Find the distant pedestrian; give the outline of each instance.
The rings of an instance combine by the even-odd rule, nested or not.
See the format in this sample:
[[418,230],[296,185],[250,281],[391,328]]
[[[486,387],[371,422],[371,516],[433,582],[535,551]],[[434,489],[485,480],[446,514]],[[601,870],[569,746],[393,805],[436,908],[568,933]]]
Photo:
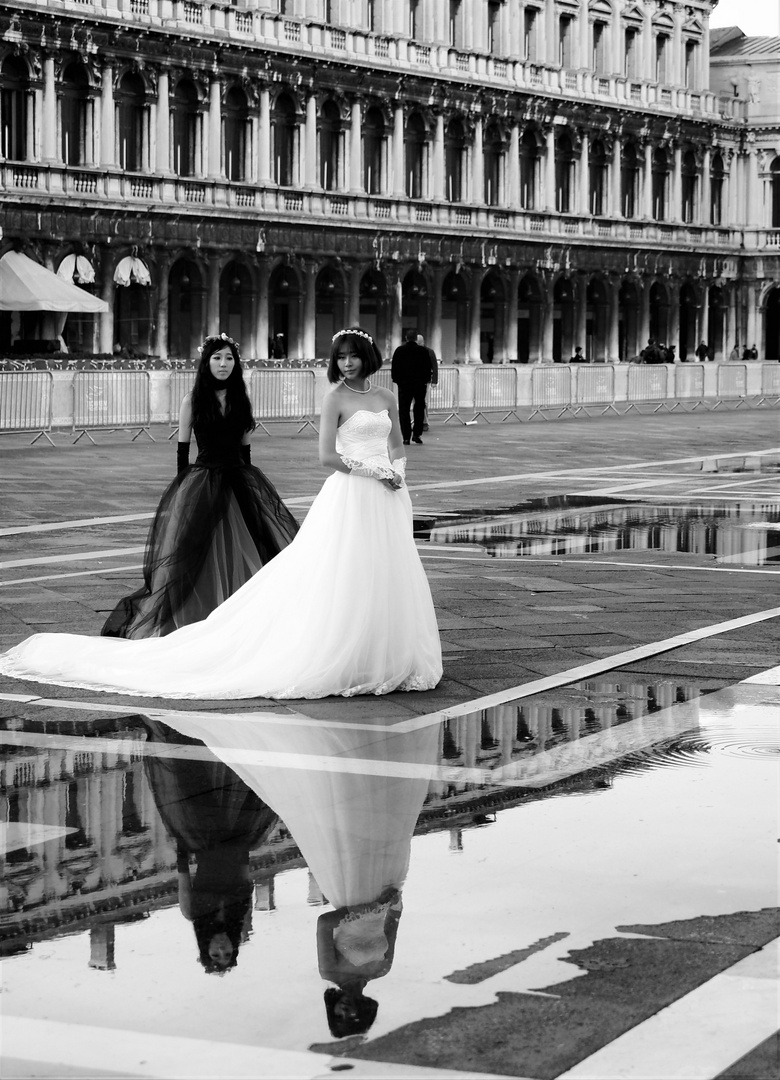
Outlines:
[[576,363],[587,362],[585,357],[581,346],[576,346],[573,354],[570,359],[570,363]]
[[416,329],[406,331],[405,342],[394,351],[391,363],[391,378],[398,386],[399,418],[404,446],[411,442],[421,445],[425,411],[426,390],[433,376],[431,357],[426,349],[418,343],[418,334]]
[[[428,354],[431,361],[431,377],[430,384],[435,386],[438,382],[438,361],[435,352],[432,348],[425,345],[425,340],[423,334],[417,334],[417,343],[424,348]],[[429,431],[429,421],[427,401],[426,402],[424,415],[423,432]]]
[[750,355],[749,359],[754,360],[758,360],[758,352],[757,348],[755,344],[753,344],[750,350]]
[[740,352],[738,343],[736,343],[730,353],[728,358],[730,362],[735,362],[740,360]]
[[710,351],[708,346],[704,340],[702,339],[696,349],[694,354],[698,362],[703,362],[708,360]]
[[656,364],[662,362],[662,355],[658,346],[653,338],[649,338],[646,346],[640,353],[641,362],[648,364]]

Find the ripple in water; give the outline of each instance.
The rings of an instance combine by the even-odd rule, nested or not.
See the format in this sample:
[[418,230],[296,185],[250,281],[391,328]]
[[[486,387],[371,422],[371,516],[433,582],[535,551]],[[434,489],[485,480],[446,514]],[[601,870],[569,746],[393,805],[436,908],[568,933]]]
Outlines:
[[768,729],[762,726],[749,726],[738,731],[731,728],[708,727],[705,732],[708,749],[712,752],[733,756],[764,759],[780,757],[780,734],[776,728]]

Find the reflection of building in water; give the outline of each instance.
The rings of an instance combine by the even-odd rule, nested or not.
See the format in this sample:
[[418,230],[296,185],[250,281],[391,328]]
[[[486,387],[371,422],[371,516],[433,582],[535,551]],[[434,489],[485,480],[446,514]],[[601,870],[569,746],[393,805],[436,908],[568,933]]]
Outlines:
[[[82,737],[49,735],[46,748],[18,745],[25,736],[16,734],[0,765],[0,815],[6,842],[0,861],[0,928],[4,941],[0,955],[21,951],[37,940],[90,930],[89,966],[103,971],[114,968],[114,925],[177,904],[176,851],[162,824],[143,770],[144,745],[132,725],[114,732],[115,749],[90,750]],[[551,790],[590,790],[607,784],[628,753],[645,752],[696,725],[698,689],[694,684],[611,677],[450,719],[440,728],[439,758],[416,832],[449,831],[453,851],[462,845],[460,830],[489,822],[492,811],[551,794]],[[279,823],[266,841],[249,854],[257,912],[275,909],[274,874],[305,865],[285,826]],[[318,886],[310,874],[306,902],[316,905],[324,902]],[[685,705],[676,720],[674,705]]]
[[434,543],[479,543],[496,557],[535,556],[647,550],[714,556],[721,561],[758,565],[777,560],[776,546],[780,541],[780,511],[776,503],[749,502],[695,507],[658,506],[637,504],[594,506],[572,509],[519,513],[508,512],[461,524],[435,527],[430,530],[430,541]]

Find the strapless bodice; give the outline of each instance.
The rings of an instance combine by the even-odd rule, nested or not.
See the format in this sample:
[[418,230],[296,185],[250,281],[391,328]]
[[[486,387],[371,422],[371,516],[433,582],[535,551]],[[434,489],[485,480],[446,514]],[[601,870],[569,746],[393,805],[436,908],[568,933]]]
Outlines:
[[336,451],[340,456],[361,461],[366,461],[380,458],[384,460],[388,459],[388,439],[392,425],[387,409],[377,413],[366,410],[359,410],[351,416],[338,428],[336,436]]

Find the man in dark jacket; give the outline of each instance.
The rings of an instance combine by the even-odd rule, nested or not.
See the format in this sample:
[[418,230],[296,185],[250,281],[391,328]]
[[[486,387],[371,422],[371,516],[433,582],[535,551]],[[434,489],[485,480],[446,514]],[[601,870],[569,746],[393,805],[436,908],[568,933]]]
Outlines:
[[406,331],[404,343],[395,349],[391,363],[391,380],[398,385],[399,417],[404,444],[408,445],[410,441],[422,445],[421,435],[423,430],[427,387],[432,377],[432,365],[428,350],[417,342],[417,329]]

